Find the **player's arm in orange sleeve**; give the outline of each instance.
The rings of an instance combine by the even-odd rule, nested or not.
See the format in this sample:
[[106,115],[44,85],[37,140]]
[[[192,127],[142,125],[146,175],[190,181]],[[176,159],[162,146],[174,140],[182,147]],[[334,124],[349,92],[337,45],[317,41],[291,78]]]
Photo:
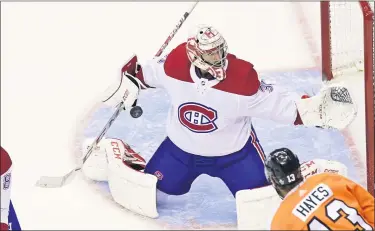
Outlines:
[[374,228],[374,197],[365,189],[360,185],[352,181],[347,179],[348,181],[348,186],[350,190],[357,199],[364,213],[363,215],[366,221]]

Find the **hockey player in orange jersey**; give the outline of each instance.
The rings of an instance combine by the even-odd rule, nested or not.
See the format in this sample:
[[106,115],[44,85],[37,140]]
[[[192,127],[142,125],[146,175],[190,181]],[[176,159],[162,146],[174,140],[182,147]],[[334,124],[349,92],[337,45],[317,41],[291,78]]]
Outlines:
[[267,158],[265,162],[265,170],[267,178],[279,195],[283,200],[273,218],[271,226],[271,230],[374,230],[374,197],[361,186],[341,175],[330,173],[323,173],[314,175],[309,177],[304,180],[302,175],[298,157],[290,150],[286,148],[281,148],[273,151]]

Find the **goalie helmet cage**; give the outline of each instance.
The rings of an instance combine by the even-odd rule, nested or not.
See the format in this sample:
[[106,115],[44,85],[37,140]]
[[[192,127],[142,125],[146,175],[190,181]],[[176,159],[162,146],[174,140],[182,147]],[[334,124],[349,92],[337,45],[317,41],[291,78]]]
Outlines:
[[339,75],[342,75],[345,69],[355,68],[358,71],[363,71],[365,95],[365,107],[366,149],[366,163],[367,187],[371,194],[374,195],[374,94],[374,8],[369,1],[349,2],[339,2],[323,1],[320,3],[321,23],[321,39],[322,61],[322,72],[323,80],[329,80],[333,79]]

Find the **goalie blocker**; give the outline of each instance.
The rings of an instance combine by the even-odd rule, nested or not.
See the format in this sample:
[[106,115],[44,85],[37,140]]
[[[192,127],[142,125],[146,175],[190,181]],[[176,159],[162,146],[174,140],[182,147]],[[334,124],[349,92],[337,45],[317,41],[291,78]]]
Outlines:
[[[92,155],[83,166],[82,170],[85,176],[96,181],[108,181],[109,189],[114,201],[131,211],[152,218],[158,217],[158,214],[156,206],[156,188],[157,178],[153,175],[147,174],[143,172],[145,165],[145,160],[131,149],[129,145],[125,144],[122,140],[105,138],[100,142],[98,147],[93,151]],[[93,142],[89,139],[85,141],[83,150],[86,150],[88,146]]]

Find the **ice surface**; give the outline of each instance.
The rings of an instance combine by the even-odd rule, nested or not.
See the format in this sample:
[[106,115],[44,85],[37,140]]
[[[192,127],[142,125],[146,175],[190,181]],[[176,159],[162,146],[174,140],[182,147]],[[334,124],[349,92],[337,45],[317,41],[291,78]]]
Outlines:
[[[187,194],[180,196],[170,196],[160,202],[158,209],[160,215],[157,222],[169,227],[198,228],[209,228],[217,226],[226,227],[235,227],[236,217],[235,201],[230,192],[221,180],[202,174],[193,184],[191,191]],[[287,126],[260,119],[254,119],[254,127],[266,154],[276,148],[287,147],[295,151],[303,161],[319,158],[339,161],[348,166],[350,178],[359,179],[343,136],[340,132],[333,130],[325,130],[317,128],[308,128],[301,126]],[[118,137],[128,143],[148,160],[165,137],[165,121],[169,105],[169,98],[163,90],[149,90],[142,92],[138,102],[144,109],[144,115],[137,119],[132,118],[127,112],[122,113],[108,132],[108,137]],[[318,91],[321,84],[321,77],[320,72],[311,70],[301,70],[292,72],[262,73],[261,78],[272,82],[277,86],[281,87],[296,97],[306,93],[310,95]],[[94,114],[85,132],[86,137],[95,136],[111,115],[113,111],[103,107]],[[96,187],[108,193],[107,183],[99,183]]]
[[[12,190],[12,199],[23,228],[28,230],[49,229],[158,229],[167,227],[178,228],[233,228],[236,219],[234,199],[219,179],[202,176],[194,182],[191,192],[181,197],[170,197],[159,206],[160,218],[154,222],[133,214],[116,205],[106,193],[106,184],[92,184],[79,175],[73,182],[59,189],[36,188],[34,184],[41,175],[61,175],[75,167],[76,161],[74,150],[81,140],[80,131],[86,136],[96,135],[111,114],[111,108],[99,107],[90,120],[82,121],[89,110],[94,108],[96,96],[118,77],[118,70],[134,51],[140,56],[141,61],[153,57],[190,3],[102,2],[43,2],[23,3],[1,2],[1,145],[9,151],[14,163]],[[186,39],[188,28],[196,24],[213,24],[226,36],[230,51],[244,59],[250,60],[261,73],[263,78],[271,79],[297,95],[316,91],[320,84],[320,74],[311,70],[287,72],[264,72],[268,70],[292,70],[311,67],[313,63],[299,27],[295,27],[296,18],[287,3],[261,3],[241,2],[219,3],[201,2],[170,44],[168,50]],[[343,136],[338,132],[310,128],[282,126],[267,121],[255,120],[254,124],[265,152],[284,145],[294,149],[304,160],[318,157],[339,160],[348,165],[350,177],[357,179]],[[141,95],[140,103],[144,110],[144,116],[135,120],[125,113],[120,116],[108,134],[122,138],[148,159],[164,137],[165,114],[168,107],[168,99],[162,90],[150,90]]]

